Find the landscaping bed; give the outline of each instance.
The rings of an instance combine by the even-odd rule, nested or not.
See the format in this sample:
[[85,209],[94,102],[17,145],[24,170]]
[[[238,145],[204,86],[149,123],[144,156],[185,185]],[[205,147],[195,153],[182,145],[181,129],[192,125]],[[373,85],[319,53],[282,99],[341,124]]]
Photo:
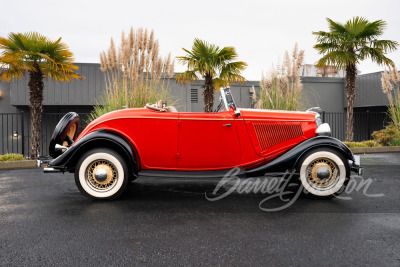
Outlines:
[[378,153],[385,153],[396,152],[400,152],[400,146],[384,146],[382,147],[356,147],[350,148],[353,153],[356,154],[361,154]]
[[23,160],[19,161],[10,161],[0,162],[0,171],[3,170],[20,169],[35,168],[36,166],[36,161],[34,160]]

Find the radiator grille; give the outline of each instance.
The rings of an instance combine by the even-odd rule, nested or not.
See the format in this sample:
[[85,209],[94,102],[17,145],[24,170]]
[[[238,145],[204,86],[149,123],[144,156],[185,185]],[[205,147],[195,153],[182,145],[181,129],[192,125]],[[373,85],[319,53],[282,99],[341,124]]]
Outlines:
[[254,123],[253,125],[261,150],[264,150],[280,143],[297,137],[303,136],[303,132],[300,123],[292,124],[287,124],[265,123]]

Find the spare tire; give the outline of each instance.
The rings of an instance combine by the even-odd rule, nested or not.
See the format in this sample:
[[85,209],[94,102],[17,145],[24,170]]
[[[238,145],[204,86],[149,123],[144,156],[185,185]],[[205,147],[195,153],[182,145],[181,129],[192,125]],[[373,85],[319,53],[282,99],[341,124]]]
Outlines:
[[78,114],[74,112],[70,112],[63,116],[56,126],[51,138],[49,146],[49,153],[51,157],[55,158],[62,154],[62,151],[56,150],[55,147],[56,144],[62,145],[68,147],[73,143],[76,138],[78,134],[78,129],[80,120]]

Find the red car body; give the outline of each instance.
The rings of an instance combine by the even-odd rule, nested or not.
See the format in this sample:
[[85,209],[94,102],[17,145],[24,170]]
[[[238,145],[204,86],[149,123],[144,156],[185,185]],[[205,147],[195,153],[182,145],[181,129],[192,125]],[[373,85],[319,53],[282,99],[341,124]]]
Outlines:
[[240,109],[241,117],[236,116],[233,109],[216,113],[162,112],[144,108],[115,111],[102,116],[91,122],[82,132],[75,141],[76,143],[87,134],[103,129],[113,132],[128,139],[134,147],[137,154],[139,170],[164,170],[187,171],[221,170],[237,167],[252,168],[261,163],[267,163],[303,141],[316,136],[315,112],[298,112],[270,111],[250,109]]
[[[166,106],[165,101],[159,101],[153,105],[148,104],[143,108],[117,110],[104,115],[94,120],[77,136],[76,128],[79,123],[79,115],[73,112],[66,114],[57,125],[50,142],[49,153],[54,159],[45,161],[48,165],[44,172],[74,172],[76,185],[88,197],[98,199],[110,199],[118,197],[125,189],[128,181],[140,176],[177,177],[225,177],[234,168],[240,176],[259,176],[269,172],[297,172],[302,185],[309,193],[317,197],[332,197],[346,186],[351,171],[362,174],[358,158],[354,156],[348,147],[337,139],[330,137],[331,131],[329,125],[321,122],[319,114],[313,111],[297,112],[248,109],[237,109],[229,88],[221,89],[221,102],[214,113],[201,113],[177,112],[175,108]],[[39,158],[38,167],[44,162]],[[223,104],[225,110],[219,111]]]

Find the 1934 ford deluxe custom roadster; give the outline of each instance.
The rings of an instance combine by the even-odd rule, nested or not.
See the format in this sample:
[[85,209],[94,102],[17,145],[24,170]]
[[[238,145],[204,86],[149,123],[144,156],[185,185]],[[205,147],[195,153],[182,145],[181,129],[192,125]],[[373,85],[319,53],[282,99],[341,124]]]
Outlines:
[[175,108],[159,102],[153,105],[147,104],[145,108],[125,109],[108,113],[94,120],[77,137],[77,127],[79,123],[79,116],[73,112],[66,114],[57,125],[53,134],[49,149],[51,160],[38,160],[38,166],[45,162],[49,164],[43,172],[74,172],[77,186],[84,195],[97,199],[112,199],[120,196],[126,187],[128,182],[139,176],[180,177],[222,177],[233,168],[239,168],[242,175],[248,177],[261,176],[268,172],[295,171],[306,192],[315,197],[328,198],[340,193],[348,181],[352,170],[361,176],[362,170],[359,164],[359,158],[354,156],[348,147],[340,141],[331,137],[329,124],[321,123],[320,114],[313,111],[297,112],[245,109],[237,109],[229,87],[221,89],[220,105],[214,113],[195,113],[177,112]]

